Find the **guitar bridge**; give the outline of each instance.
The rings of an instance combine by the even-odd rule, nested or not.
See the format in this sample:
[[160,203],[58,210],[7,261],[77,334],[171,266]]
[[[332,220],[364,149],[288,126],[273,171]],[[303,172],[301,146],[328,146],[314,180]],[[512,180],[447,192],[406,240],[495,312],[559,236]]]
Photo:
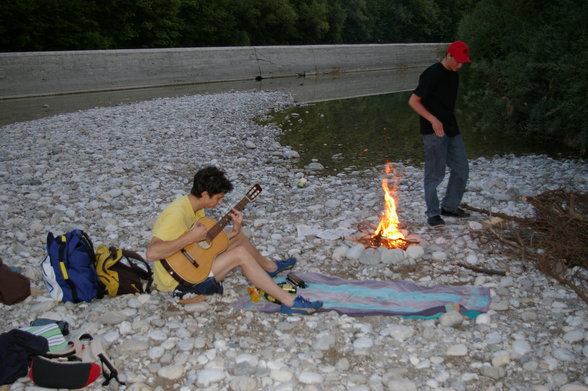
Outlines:
[[197,262],[190,254],[187,250],[183,249],[181,251],[182,253],[190,263],[196,267],[198,267],[200,266]]

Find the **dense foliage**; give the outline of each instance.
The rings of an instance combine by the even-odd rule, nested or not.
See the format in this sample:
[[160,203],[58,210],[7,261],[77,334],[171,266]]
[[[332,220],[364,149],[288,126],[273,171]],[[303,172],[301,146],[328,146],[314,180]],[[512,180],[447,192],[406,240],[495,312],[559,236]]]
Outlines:
[[175,47],[310,44],[405,42],[443,42],[453,39],[459,21],[467,10],[471,9],[476,0],[214,0],[11,0],[0,2],[0,51],[24,51]]
[[459,35],[471,44],[473,61],[468,70],[466,100],[485,108],[479,120],[481,128],[493,127],[509,128],[519,132],[532,132],[540,136],[550,136],[585,149],[588,145],[588,126],[585,117],[588,112],[588,30],[586,22],[588,18],[588,3],[584,0],[563,0],[556,2],[537,0],[512,1],[508,0],[481,0],[473,11],[464,18],[460,26]]

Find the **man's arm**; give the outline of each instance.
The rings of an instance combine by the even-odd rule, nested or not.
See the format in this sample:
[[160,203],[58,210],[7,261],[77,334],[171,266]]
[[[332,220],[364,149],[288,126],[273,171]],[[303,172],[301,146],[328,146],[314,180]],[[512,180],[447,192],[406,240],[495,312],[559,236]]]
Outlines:
[[445,135],[445,134],[442,122],[437,119],[433,114],[428,111],[422,103],[422,98],[417,95],[413,93],[410,98],[408,102],[409,106],[418,114],[425,119],[430,122],[434,131],[437,136],[441,137]]
[[165,241],[157,237],[153,237],[147,249],[146,254],[147,260],[152,261],[166,258],[192,243],[199,242],[206,239],[207,229],[201,224],[196,224],[192,230],[186,232],[177,239],[170,241]]

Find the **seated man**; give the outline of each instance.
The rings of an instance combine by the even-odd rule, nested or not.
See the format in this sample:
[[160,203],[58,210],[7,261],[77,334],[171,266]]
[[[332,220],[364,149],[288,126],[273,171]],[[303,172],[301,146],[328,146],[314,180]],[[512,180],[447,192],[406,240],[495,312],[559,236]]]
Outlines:
[[254,286],[272,296],[281,302],[281,312],[288,314],[298,313],[309,314],[318,310],[323,306],[321,301],[310,302],[299,295],[295,297],[278,286],[272,278],[282,271],[293,267],[296,262],[295,258],[273,262],[262,255],[241,231],[243,216],[241,212],[235,209],[230,212],[233,227],[227,232],[229,240],[228,248],[213,260],[210,276],[202,282],[192,286],[181,284],[166,270],[160,260],[168,257],[193,243],[206,241],[207,228],[197,220],[204,216],[205,208],[214,208],[222,202],[225,194],[232,190],[233,186],[222,171],[214,167],[206,167],[195,174],[191,193],[177,199],[164,209],[153,227],[153,237],[147,249],[146,255],[147,259],[154,262],[154,281],[158,290],[173,291],[174,296],[182,298],[186,293],[201,294],[222,294],[223,288],[221,284],[225,277],[231,270],[240,267],[245,276]]

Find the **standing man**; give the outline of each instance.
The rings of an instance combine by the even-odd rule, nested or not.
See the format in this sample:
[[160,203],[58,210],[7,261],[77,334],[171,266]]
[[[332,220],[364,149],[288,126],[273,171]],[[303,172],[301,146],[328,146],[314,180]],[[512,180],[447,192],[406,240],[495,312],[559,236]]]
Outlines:
[[[469,175],[469,168],[463,140],[454,113],[455,104],[457,96],[459,80],[457,72],[463,64],[470,62],[468,45],[460,40],[449,45],[445,56],[441,62],[433,64],[420,75],[418,85],[411,96],[408,103],[411,108],[420,116],[420,132],[423,138],[425,154],[424,183],[427,222],[432,227],[446,224],[440,215],[462,218],[470,214],[459,208]],[[437,193],[437,188],[444,178],[446,166],[451,170],[445,196],[440,205]]]
[[157,289],[163,291],[173,291],[173,295],[180,298],[187,294],[195,294],[208,295],[223,292],[222,282],[227,274],[237,267],[252,284],[280,301],[282,314],[310,314],[319,310],[323,303],[319,301],[310,302],[299,295],[295,297],[278,286],[272,278],[282,271],[292,268],[296,262],[295,258],[272,262],[261,254],[241,231],[243,216],[241,212],[235,209],[231,210],[232,228],[226,232],[228,237],[228,248],[216,256],[212,263],[211,272],[207,279],[195,285],[184,285],[182,279],[170,273],[160,260],[167,258],[191,244],[207,241],[207,228],[197,221],[204,216],[205,209],[214,208],[222,202],[225,194],[232,190],[233,186],[222,171],[215,167],[207,167],[198,171],[195,175],[190,193],[177,199],[164,209],[153,226],[153,236],[146,253],[147,260],[154,261],[154,282]]

